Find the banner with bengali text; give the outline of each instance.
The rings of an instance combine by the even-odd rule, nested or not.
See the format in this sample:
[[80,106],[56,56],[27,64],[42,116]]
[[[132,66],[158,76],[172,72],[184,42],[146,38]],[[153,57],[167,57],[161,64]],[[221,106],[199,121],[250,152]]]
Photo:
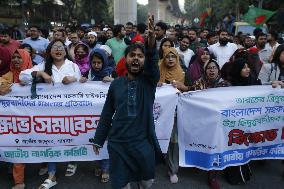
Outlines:
[[284,159],[284,90],[279,88],[273,88],[270,86],[249,86],[247,87],[225,87],[181,94],[178,101],[177,113],[178,117],[179,153],[179,164],[183,167],[197,167],[204,170],[221,170],[229,166],[245,164],[251,160],[266,159]]
[[[5,96],[0,96],[0,161],[19,163],[54,162],[73,161],[87,161],[108,158],[106,143],[99,156],[95,155],[89,140],[94,136],[109,87],[109,83],[97,82],[88,82],[86,83],[74,83],[69,85],[57,84],[53,85],[43,84],[37,84],[37,97],[31,100],[30,86],[26,86],[14,85],[11,93]],[[153,108],[154,112],[155,127],[158,139],[163,152],[166,154],[169,142],[174,119],[174,114],[177,103],[177,99],[176,89],[170,86],[164,86],[157,89],[155,103]]]

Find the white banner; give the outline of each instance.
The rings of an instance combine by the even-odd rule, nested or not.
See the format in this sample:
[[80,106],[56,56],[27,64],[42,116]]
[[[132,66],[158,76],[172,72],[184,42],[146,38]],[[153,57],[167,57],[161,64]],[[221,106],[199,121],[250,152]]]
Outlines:
[[[74,83],[69,85],[57,84],[53,85],[41,84],[37,85],[37,99],[31,99],[30,86],[24,86],[14,85],[11,93],[5,96],[0,96],[0,161],[16,162],[21,163],[44,162],[77,161],[86,161],[98,159],[107,158],[106,144],[98,157],[93,152],[89,139],[94,136],[109,86],[109,84],[98,82],[88,82],[83,84],[79,83]],[[157,89],[154,107],[154,112],[155,124],[157,136],[163,152],[166,153],[172,129],[174,117],[174,112],[177,102],[177,97],[176,90],[170,86],[165,86]]]
[[274,89],[270,86],[252,86],[248,87],[225,87],[189,93],[181,94],[178,103],[178,126],[180,157],[179,164],[183,167],[197,167],[206,170],[221,170],[231,165],[239,165],[257,159],[284,159],[284,90],[279,88]]

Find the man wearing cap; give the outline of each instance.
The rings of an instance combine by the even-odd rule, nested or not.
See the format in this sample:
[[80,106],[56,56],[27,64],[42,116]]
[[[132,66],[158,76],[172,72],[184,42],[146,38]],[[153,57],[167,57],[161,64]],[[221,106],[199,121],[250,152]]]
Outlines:
[[109,27],[106,31],[106,38],[109,39],[113,38],[113,30],[110,28]]
[[102,45],[98,43],[97,42],[97,33],[93,31],[89,32],[88,31],[87,39],[87,43],[90,49],[96,49],[100,47]]

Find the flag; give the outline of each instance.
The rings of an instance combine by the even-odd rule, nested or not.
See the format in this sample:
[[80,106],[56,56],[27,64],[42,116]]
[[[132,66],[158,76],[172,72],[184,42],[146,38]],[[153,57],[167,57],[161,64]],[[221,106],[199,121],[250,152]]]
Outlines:
[[249,9],[247,13],[243,16],[243,20],[247,22],[252,25],[257,26],[262,26],[269,18],[275,14],[275,11],[269,11],[267,10],[254,7],[249,7]]
[[205,12],[201,13],[200,18],[200,24],[199,22],[200,26],[204,26],[209,23],[211,14],[212,12],[212,8],[207,8]]

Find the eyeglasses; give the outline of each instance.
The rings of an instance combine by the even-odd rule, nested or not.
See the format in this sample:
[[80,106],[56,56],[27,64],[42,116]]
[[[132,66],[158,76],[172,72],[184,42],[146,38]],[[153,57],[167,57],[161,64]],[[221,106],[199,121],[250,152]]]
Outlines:
[[168,55],[164,57],[167,59],[176,59],[178,57],[175,55]]
[[65,50],[65,47],[61,45],[53,45],[51,49],[57,51],[61,51]]

